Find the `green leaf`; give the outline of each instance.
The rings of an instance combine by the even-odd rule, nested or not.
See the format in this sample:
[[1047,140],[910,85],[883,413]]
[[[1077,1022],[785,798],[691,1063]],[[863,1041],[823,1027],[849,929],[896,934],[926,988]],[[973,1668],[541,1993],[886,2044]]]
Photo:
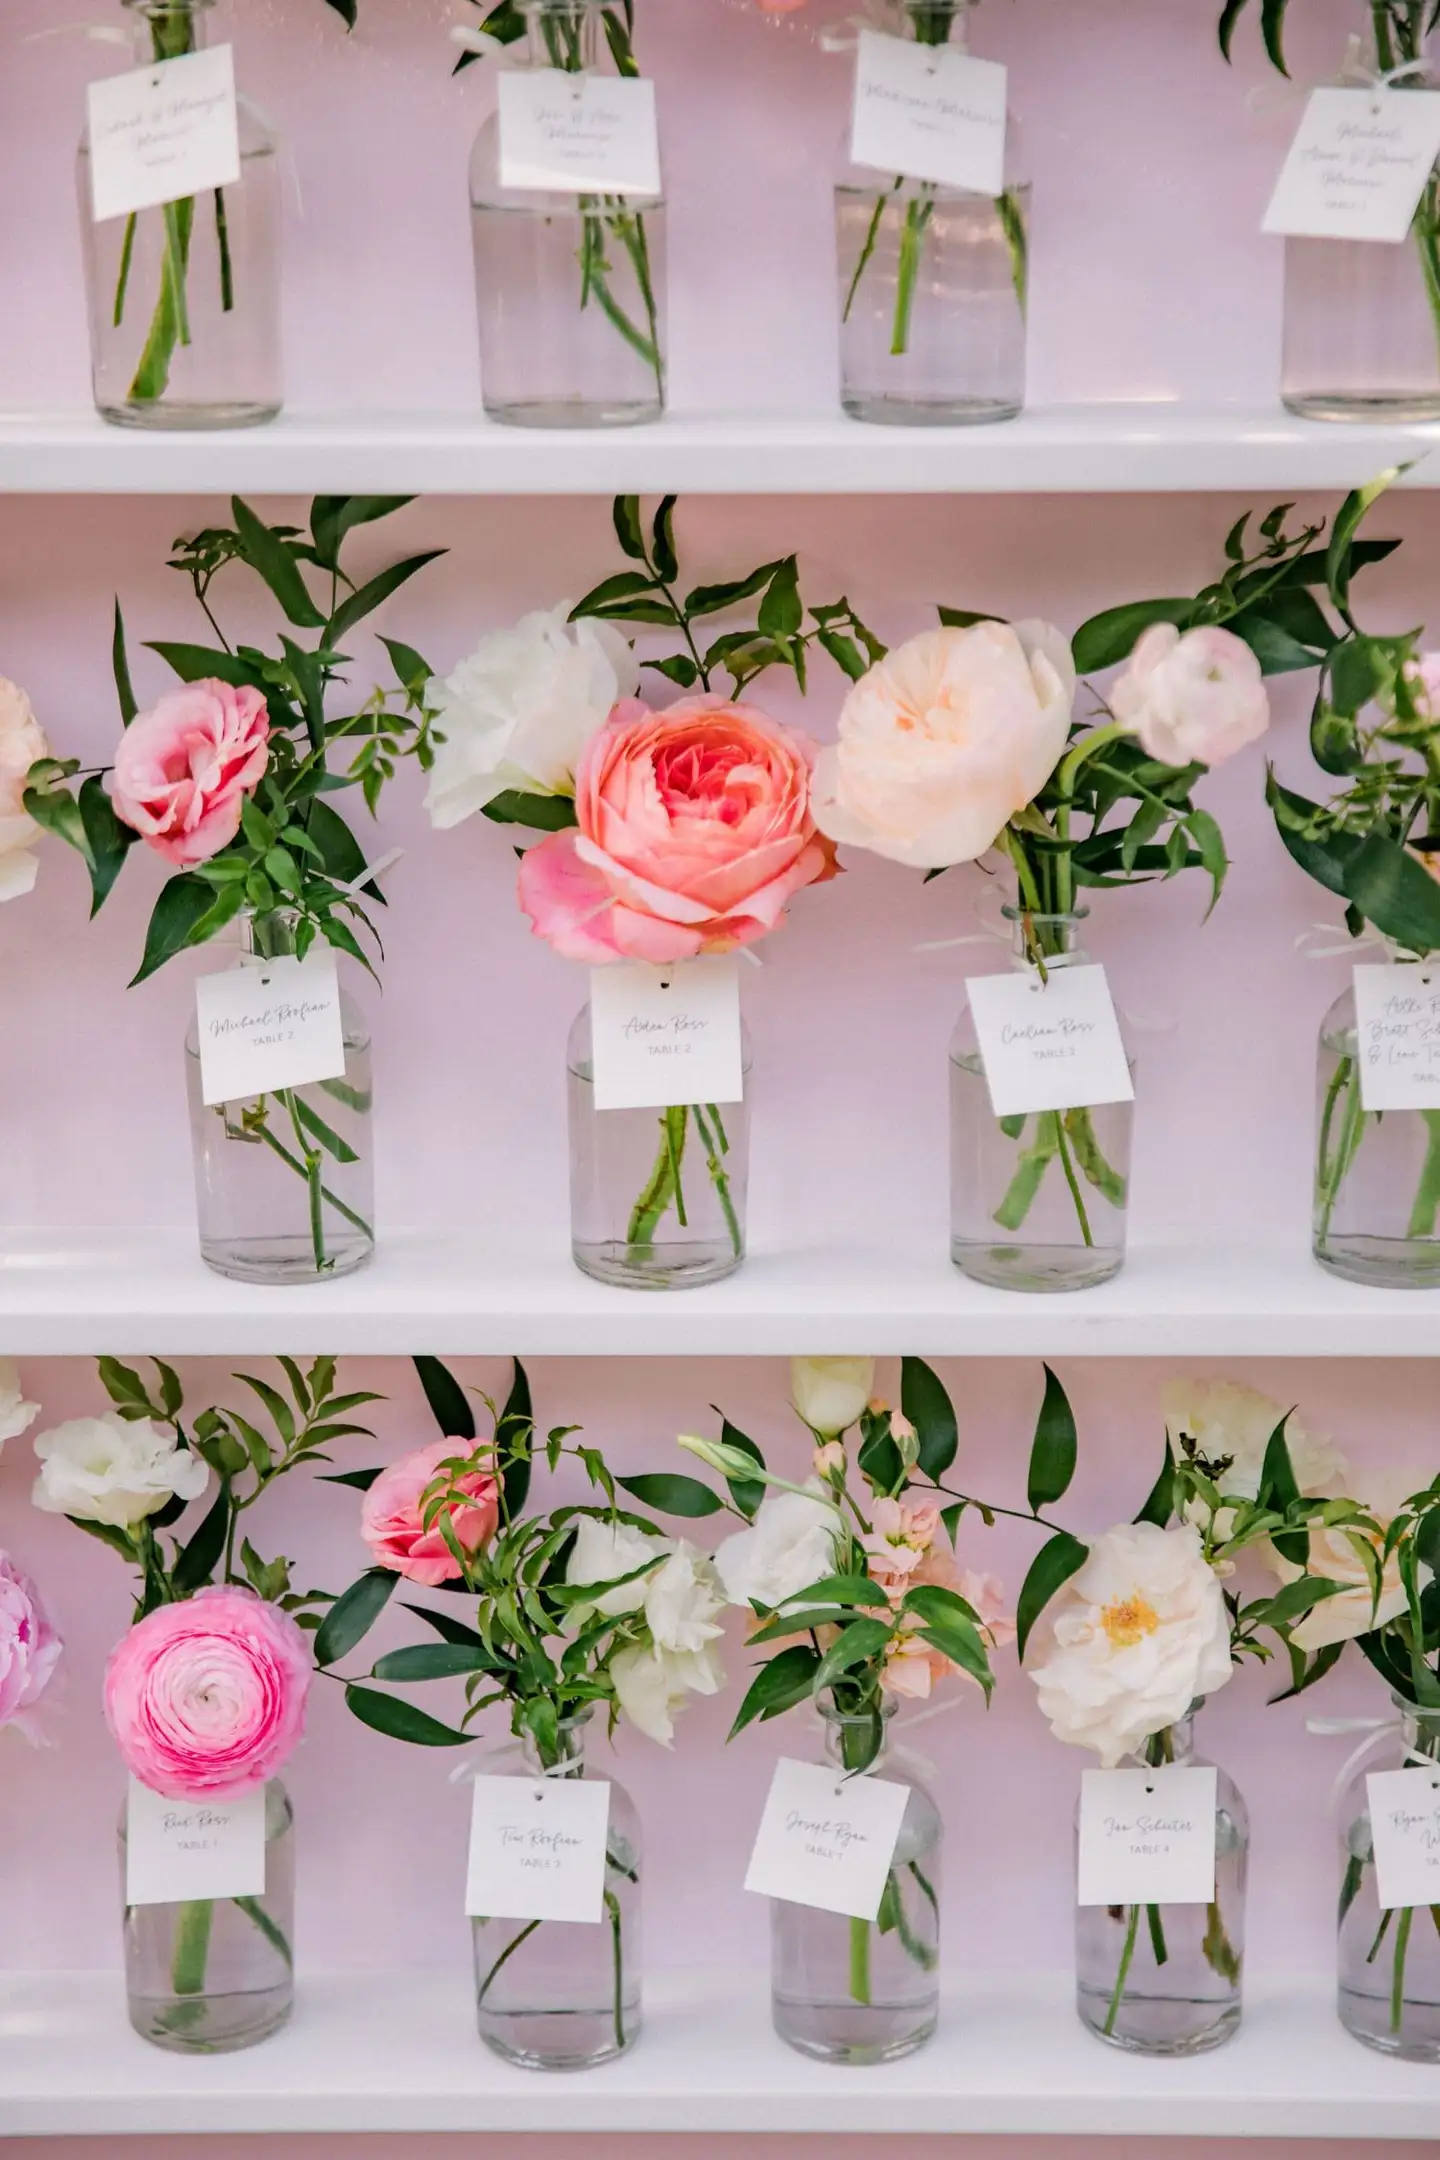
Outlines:
[[429,663],[412,647],[401,641],[381,634],[380,642],[385,648],[390,658],[398,681],[407,693],[415,697],[421,696],[432,679],[434,672]]
[[936,610],[940,623],[944,627],[971,628],[987,622],[1000,622],[1006,619],[989,613],[953,608],[938,603]]
[[396,563],[380,573],[346,598],[326,626],[325,640],[326,646],[336,646],[362,621],[421,570],[448,552],[444,549],[433,549]]
[[[1349,548],[1371,506],[1409,468],[1408,464],[1389,468],[1347,497],[1333,523],[1326,558],[1327,582],[1332,602],[1342,610],[1347,610],[1351,578],[1355,565]],[[1277,8],[1277,0],[1263,0],[1267,15]],[[1278,0],[1278,14],[1282,18],[1285,0]],[[1284,73],[1283,61],[1272,52],[1278,66]]]
[[958,1428],[955,1410],[945,1387],[930,1366],[919,1358],[903,1357],[901,1371],[901,1411],[916,1429],[919,1446],[918,1467],[929,1479],[938,1482],[954,1462],[958,1448]]
[[323,1668],[332,1666],[352,1651],[368,1632],[389,1600],[400,1578],[390,1570],[376,1568],[367,1571],[335,1601],[317,1633],[315,1643],[316,1664]]
[[300,628],[324,628],[325,619],[308,592],[296,562],[288,547],[263,523],[239,496],[232,497],[232,511],[244,558],[266,583],[289,621]]
[[531,1482],[533,1439],[533,1402],[527,1373],[518,1358],[513,1361],[512,1385],[502,1409],[498,1427],[503,1495],[507,1518],[513,1522],[525,1507]]
[[1157,623],[1172,623],[1183,630],[1193,622],[1198,605],[1193,598],[1160,598],[1152,600],[1128,603],[1103,611],[1085,622],[1076,633],[1072,647],[1077,671],[1083,675],[1102,671],[1127,660],[1144,630]]
[[181,681],[188,684],[213,678],[237,687],[266,688],[254,666],[233,654],[184,642],[162,641],[147,641],[146,649],[153,651],[166,662]]
[[473,1444],[477,1437],[475,1418],[464,1390],[440,1360],[426,1356],[415,1356],[413,1362],[442,1437]]
[[711,1489],[695,1478],[673,1473],[655,1473],[616,1478],[617,1485],[646,1507],[667,1514],[697,1520],[723,1511],[723,1503]]
[[114,604],[112,643],[112,668],[123,725],[127,728],[135,718],[138,708],[132,685],[127,655],[125,627],[120,603],[117,595]]
[[1028,1504],[1034,1513],[1062,1498],[1073,1480],[1078,1456],[1078,1437],[1073,1412],[1060,1381],[1046,1364],[1044,1397],[1033,1441],[1028,1474]]
[[758,627],[762,635],[778,639],[796,635],[803,628],[804,612],[798,589],[798,565],[795,557],[790,556],[778,563],[758,611]]
[[92,886],[91,918],[96,915],[111,891],[129,852],[140,836],[119,820],[99,774],[91,774],[82,783],[78,793],[78,808],[87,844]]
[[354,29],[357,18],[357,0],[327,0],[327,4],[342,17],[348,29]]
[[835,1575],[821,1579],[785,1601],[786,1606],[820,1602],[839,1605],[858,1605],[885,1609],[889,1604],[888,1594],[867,1576]]
[[642,666],[657,673],[684,689],[691,689],[700,679],[700,671],[696,663],[686,655],[680,654],[663,659],[643,661]]
[[484,806],[483,815],[497,824],[511,824],[546,832],[564,831],[576,827],[576,813],[573,798],[568,796],[544,796],[506,790]]
[[1064,1531],[1057,1533],[1040,1549],[1025,1578],[1017,1604],[1017,1650],[1022,1660],[1032,1630],[1048,1604],[1065,1583],[1083,1567],[1089,1556],[1088,1545]]
[[[144,981],[181,951],[205,940],[207,919],[215,912],[215,894],[208,882],[191,872],[183,872],[167,880],[152,911],[140,968],[132,979],[131,988]],[[243,903],[243,894],[238,894],[232,917]]]
[[1323,647],[1318,651],[1302,643],[1285,625],[1258,611],[1245,611],[1229,620],[1224,627],[1245,642],[1260,662],[1263,674],[1269,676],[1312,669],[1334,643],[1333,638],[1327,638]]
[[733,1738],[757,1717],[766,1722],[808,1699],[814,1690],[815,1677],[820,1667],[820,1654],[809,1644],[796,1644],[782,1651],[760,1668],[746,1693],[728,1735]]
[[[318,848],[327,875],[340,884],[351,884],[365,871],[367,860],[365,852],[345,821],[329,804],[318,798],[310,803],[307,814],[308,835]],[[363,895],[384,905],[384,894],[371,880],[360,888]]]
[[822,629],[818,634],[818,640],[822,648],[836,663],[850,681],[860,681],[868,671],[870,662],[853,640],[829,629]]
[[380,1467],[319,1476],[318,1482],[325,1482],[347,1487],[363,1492],[368,1491],[384,1472]]
[[172,1572],[172,1585],[181,1596],[187,1596],[208,1583],[225,1550],[232,1508],[229,1480],[222,1478],[217,1496],[196,1530],[181,1552]]
[[[733,1503],[747,1520],[752,1520],[764,1500],[765,1486],[761,1480],[726,1479]],[[717,1410],[722,1422],[721,1440],[724,1445],[751,1457],[761,1469],[765,1468],[764,1456],[757,1444],[737,1428]]]
[[1247,0],[1226,0],[1219,24],[1219,38],[1220,48],[1227,61],[1233,61],[1232,48],[1234,33],[1247,5]]
[[495,1659],[482,1647],[443,1643],[406,1646],[376,1660],[370,1677],[389,1684],[415,1684],[495,1669]]
[[359,525],[378,521],[407,506],[415,498],[411,496],[316,496],[311,505],[310,530],[316,556],[321,568],[332,571],[337,570],[341,545],[348,531]]
[[455,1747],[473,1744],[474,1735],[448,1727],[406,1701],[381,1694],[377,1691],[351,1684],[346,1687],[346,1704],[359,1720],[382,1734],[416,1745],[435,1747]]
[[1320,816],[1319,806],[1282,787],[1276,780],[1272,768],[1267,777],[1267,796],[1283,845],[1299,867],[1323,887],[1342,898],[1348,897],[1349,868],[1362,843],[1360,837],[1334,830],[1323,839],[1311,837],[1295,828]]
[[448,1614],[418,1605],[407,1604],[405,1609],[425,1621],[449,1644],[485,1648],[484,1638],[474,1629]]
[[687,616],[694,619],[721,614],[764,591],[776,573],[779,564],[770,562],[760,566],[745,579],[695,587],[685,599],[684,610]]
[[652,532],[652,557],[660,578],[668,584],[678,576],[679,564],[674,538],[674,513],[678,497],[672,494],[664,497],[654,518]]
[[887,1645],[894,1631],[894,1620],[863,1617],[849,1623],[825,1652],[814,1676],[813,1686],[818,1692],[855,1667],[877,1656]]
[[1348,864],[1344,895],[1384,935],[1418,954],[1440,950],[1440,886],[1407,852],[1378,829],[1367,835]]
[[1175,1460],[1167,1439],[1164,1465],[1144,1504],[1134,1519],[1136,1523],[1150,1523],[1162,1529],[1169,1524],[1175,1506]]
[[635,496],[620,496],[615,498],[612,508],[612,517],[617,538],[624,554],[631,559],[644,561],[646,553],[639,498]]
[[77,801],[66,788],[55,786],[26,786],[22,795],[23,808],[43,830],[76,850],[85,860],[93,875],[94,865],[84,819]]

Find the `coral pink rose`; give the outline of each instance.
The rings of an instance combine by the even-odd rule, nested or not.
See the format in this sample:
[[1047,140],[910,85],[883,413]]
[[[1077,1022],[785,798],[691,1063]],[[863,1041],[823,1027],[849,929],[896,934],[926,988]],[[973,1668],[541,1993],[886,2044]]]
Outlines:
[[1262,736],[1269,727],[1270,710],[1260,662],[1249,646],[1233,633],[1217,627],[1201,627],[1182,634],[1173,624],[1159,623],[1144,631],[1124,672],[1113,687],[1109,703],[1116,720],[1137,735],[1148,757],[1179,768],[1194,761],[1212,768]]
[[302,1737],[312,1668],[307,1637],[287,1614],[243,1587],[223,1586],[202,1590],[187,1602],[159,1607],[137,1623],[112,1653],[105,1674],[105,1715],[127,1769],[146,1786],[165,1797],[192,1799],[216,1794],[237,1795],[264,1783],[281,1768]]
[[525,855],[520,870],[520,902],[538,932],[563,956],[593,963],[630,959],[662,964],[750,944],[777,926],[797,889],[835,875],[834,849],[817,833],[810,806],[810,777],[816,749],[808,738],[746,705],[695,696],[656,714],[635,699],[622,702],[584,750],[575,784],[577,829],[553,834]]
[[[405,1456],[386,1469],[365,1496],[360,1531],[376,1565],[430,1588],[459,1578],[463,1571],[441,1532],[439,1520],[426,1529],[422,1504],[426,1490],[436,1483],[442,1463],[466,1456],[471,1443],[446,1437]],[[493,1474],[477,1469],[464,1472],[452,1480],[455,1491],[466,1497],[448,1502],[448,1519],[462,1550],[473,1555],[493,1538],[499,1517],[499,1482]]]
[[40,1736],[32,1713],[52,1679],[61,1654],[61,1640],[32,1580],[0,1551],[0,1728],[12,1724],[33,1742]]
[[185,869],[208,860],[232,843],[240,827],[242,800],[256,789],[267,767],[269,722],[265,700],[258,690],[213,680],[199,681],[162,699],[150,712],[137,716],[124,735],[116,755],[112,792],[115,814],[167,860]]

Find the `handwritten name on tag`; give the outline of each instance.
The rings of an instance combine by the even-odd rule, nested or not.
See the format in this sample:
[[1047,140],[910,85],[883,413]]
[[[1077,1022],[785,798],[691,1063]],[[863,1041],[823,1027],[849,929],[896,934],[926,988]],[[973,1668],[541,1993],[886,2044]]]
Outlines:
[[209,1106],[344,1076],[345,1054],[335,954],[327,947],[312,951],[303,962],[290,956],[197,979],[197,1008],[203,1101]]
[[603,1918],[606,1857],[611,1787],[606,1781],[577,1778],[478,1777],[474,1781],[465,1911],[469,1916],[597,1923]]
[[1440,964],[1356,967],[1353,973],[1361,1102],[1366,1112],[1418,1108],[1440,1108]]
[[1077,1901],[1080,1906],[1145,1903],[1164,1904],[1209,1904],[1215,1896],[1217,1773],[1213,1767],[1167,1765],[1152,1769],[1083,1772],[1079,1832]]
[[218,46],[90,83],[87,90],[93,216],[96,223],[233,185],[242,178],[232,47]]
[[734,959],[718,958],[679,963],[665,968],[620,962],[591,971],[592,1054],[596,1109],[603,1110],[734,1103],[742,1100],[744,1087],[738,963]]
[[1052,967],[1045,982],[1034,969],[968,979],[967,987],[994,1113],[999,1117],[1133,1101],[1133,1081],[1103,965]]
[[1404,241],[1440,148],[1440,93],[1414,90],[1323,88],[1313,92],[1270,201],[1262,226],[1265,233],[1397,243]]
[[662,190],[655,84],[651,80],[586,75],[558,70],[512,70],[499,75],[500,170],[503,188],[561,193],[596,193],[657,198]]
[[1368,1774],[1367,1789],[1376,1872],[1378,1904],[1382,1910],[1440,1905],[1440,1767],[1418,1767]]
[[791,1902],[870,1921],[877,1917],[909,1796],[908,1786],[871,1776],[845,1776],[836,1768],[782,1758],[777,1764],[744,1882],[747,1890]]
[[851,154],[854,163],[883,172],[999,197],[1004,188],[1007,71],[1004,66],[954,51],[864,29],[859,34],[852,122]]
[[166,1799],[132,1778],[129,1787],[126,1820],[126,1900],[131,1906],[263,1895],[266,1887],[266,1800],[264,1787],[232,1799],[218,1797],[201,1802]]

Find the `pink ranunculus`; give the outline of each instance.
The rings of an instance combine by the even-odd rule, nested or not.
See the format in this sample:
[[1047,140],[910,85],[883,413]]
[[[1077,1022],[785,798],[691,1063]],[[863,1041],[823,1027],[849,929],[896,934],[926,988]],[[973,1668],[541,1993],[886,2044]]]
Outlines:
[[114,1649],[105,1671],[105,1717],[128,1770],[149,1788],[168,1798],[198,1799],[216,1794],[237,1795],[264,1783],[282,1767],[302,1737],[312,1668],[307,1637],[287,1614],[244,1587],[224,1586],[203,1589],[186,1602],[159,1607],[137,1623]]
[[596,963],[626,959],[662,964],[750,944],[778,925],[794,892],[835,874],[834,848],[816,831],[810,802],[815,746],[808,738],[749,706],[696,695],[655,713],[638,700],[624,701],[584,749],[576,784],[577,829],[554,834],[524,855],[520,870],[520,902],[537,932],[565,957]]
[[[447,1437],[409,1454],[387,1467],[365,1496],[360,1531],[376,1565],[431,1588],[456,1579],[463,1573],[437,1522],[427,1530],[422,1503],[427,1489],[435,1484],[443,1463],[467,1456],[471,1443]],[[460,1473],[452,1481],[455,1492],[466,1497],[447,1502],[448,1519],[462,1550],[472,1554],[484,1547],[494,1535],[499,1519],[499,1482],[491,1472],[477,1468]]]
[[1125,670],[1112,689],[1109,702],[1116,719],[1138,737],[1148,757],[1177,768],[1195,762],[1213,768],[1264,735],[1270,723],[1270,707],[1260,662],[1249,646],[1231,631],[1209,625],[1182,633],[1171,623],[1158,623],[1147,629],[1137,643]]
[[240,827],[242,800],[257,788],[268,763],[269,718],[264,697],[258,690],[213,679],[196,682],[164,698],[149,712],[135,717],[117,751],[111,796],[116,815],[167,860],[185,869],[210,859],[232,843]]
[[52,1679],[61,1654],[61,1639],[32,1580],[0,1551],[0,1727],[13,1725],[33,1742],[40,1738],[33,1712]]

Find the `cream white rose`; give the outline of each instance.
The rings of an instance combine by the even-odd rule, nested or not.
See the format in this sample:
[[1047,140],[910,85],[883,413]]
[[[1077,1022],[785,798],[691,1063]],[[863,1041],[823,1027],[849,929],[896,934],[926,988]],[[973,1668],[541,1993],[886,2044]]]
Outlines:
[[965,629],[942,627],[899,646],[851,688],[840,714],[838,744],[821,752],[811,793],[817,825],[833,840],[862,847],[913,868],[941,868],[976,859],[993,844],[1007,823],[1033,800],[1055,769],[1066,747],[1077,681],[1069,643],[1055,627],[1038,621],[1010,625],[988,622]]
[[174,1496],[188,1503],[203,1494],[210,1475],[203,1459],[178,1444],[170,1430],[147,1419],[127,1421],[112,1413],[67,1422],[37,1437],[34,1450],[42,1466],[31,1497],[39,1510],[128,1530],[165,1507]]
[[[1265,1454],[1270,1439],[1285,1413],[1286,1408],[1255,1388],[1224,1380],[1200,1380],[1186,1377],[1167,1382],[1161,1399],[1171,1450],[1179,1457],[1184,1436],[1195,1442],[1201,1456],[1212,1462],[1229,1457],[1232,1465],[1219,1481],[1223,1494],[1253,1501],[1258,1497]],[[1330,1437],[1310,1428],[1292,1411],[1286,1426],[1286,1439],[1299,1493],[1308,1497],[1343,1491],[1349,1474],[1344,1457]],[[1191,1520],[1202,1518],[1202,1504],[1191,1502],[1186,1512]],[[1216,1520],[1220,1536],[1228,1534],[1226,1509]]]
[[773,1607],[833,1573],[840,1525],[836,1511],[808,1492],[778,1492],[763,1502],[751,1527],[724,1540],[715,1553],[714,1566],[725,1596],[732,1605],[747,1607],[757,1603]]
[[644,1616],[657,1649],[670,1653],[701,1653],[724,1633],[719,1617],[725,1609],[725,1599],[714,1563],[683,1539],[660,1567],[644,1580]]
[[434,826],[445,830],[474,815],[507,790],[546,795],[573,793],[577,763],[586,743],[622,699],[635,695],[640,669],[627,639],[611,625],[587,619],[570,625],[564,604],[553,611],[529,614],[513,628],[489,634],[445,681],[431,682],[429,696],[439,737],[426,802]]
[[590,1516],[581,1516],[576,1523],[576,1536],[566,1568],[566,1582],[572,1585],[619,1583],[620,1587],[599,1595],[586,1609],[603,1617],[616,1618],[643,1610],[650,1578],[644,1575],[627,1582],[621,1580],[672,1548],[669,1540],[644,1533],[627,1524],[610,1522]]
[[859,1420],[874,1392],[875,1359],[854,1357],[796,1358],[791,1361],[791,1400],[803,1421],[824,1439],[838,1436]]
[[39,863],[32,849],[42,830],[24,809],[23,797],[30,766],[51,753],[24,690],[0,676],[0,902],[22,896],[34,887]]
[[1042,1711],[1059,1740],[1095,1750],[1103,1767],[1112,1768],[1150,1737],[1183,1717],[1193,1702],[1225,1685],[1233,1670],[1229,1619],[1219,1582],[1204,1557],[1200,1537],[1189,1524],[1167,1528],[1143,1523],[1119,1526],[1092,1542],[1087,1562],[1054,1598],[1032,1635],[1026,1658]]
[[18,1369],[13,1361],[0,1358],[0,1444],[25,1432],[39,1413],[39,1405],[24,1400]]
[[[1284,1585],[1306,1572],[1347,1586],[1338,1594],[1321,1601],[1291,1629],[1291,1640],[1307,1655],[1333,1644],[1352,1640],[1400,1616],[1408,1603],[1394,1555],[1382,1571],[1380,1600],[1376,1605],[1366,1569],[1344,1530],[1315,1528],[1311,1530],[1309,1571],[1287,1561],[1267,1545],[1263,1556]],[[1365,1491],[1360,1503],[1384,1531],[1410,1495],[1429,1486],[1429,1473],[1391,1470],[1367,1475],[1358,1480]],[[1430,1570],[1421,1568],[1421,1587],[1430,1580]]]

